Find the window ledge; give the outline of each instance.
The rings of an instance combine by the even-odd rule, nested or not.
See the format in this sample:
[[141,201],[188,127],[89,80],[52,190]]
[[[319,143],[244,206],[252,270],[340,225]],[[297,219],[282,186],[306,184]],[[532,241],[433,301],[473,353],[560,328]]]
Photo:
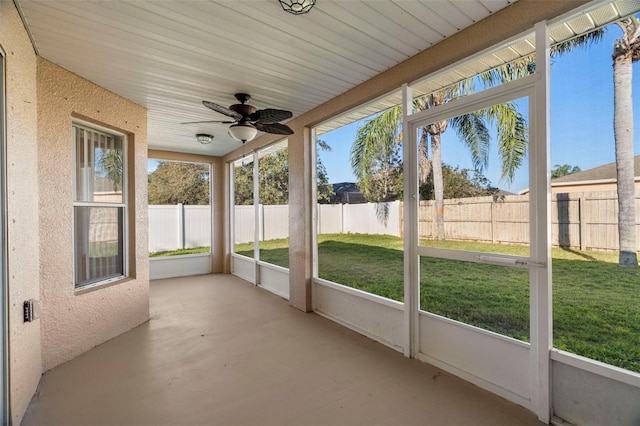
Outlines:
[[106,280],[93,283],[81,287],[77,287],[73,290],[75,295],[81,295],[92,292],[97,290],[116,285],[133,280],[133,278],[124,276],[120,276]]

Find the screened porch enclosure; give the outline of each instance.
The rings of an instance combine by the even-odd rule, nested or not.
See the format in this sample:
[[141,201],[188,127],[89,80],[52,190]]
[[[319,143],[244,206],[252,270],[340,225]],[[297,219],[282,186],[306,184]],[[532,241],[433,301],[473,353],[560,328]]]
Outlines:
[[[399,107],[401,120],[392,137],[403,139],[385,159],[387,176],[400,176],[400,198],[371,202],[371,206],[400,202],[400,236],[382,230],[381,235],[323,232],[322,205],[318,205],[317,158],[324,154],[315,148],[297,159],[311,172],[307,182],[315,183],[307,213],[298,231],[311,234],[304,265],[287,261],[285,270],[278,266],[261,226],[261,208],[246,211],[254,236],[244,257],[239,251],[232,258],[232,272],[263,288],[278,287],[277,293],[288,299],[305,268],[309,272],[313,311],[409,356],[428,362],[533,411],[543,423],[567,421],[576,424],[634,423],[638,415],[635,401],[640,397],[639,339],[640,295],[637,291],[640,275],[618,268],[608,235],[591,238],[593,246],[585,250],[586,230],[611,225],[616,209],[581,210],[582,219],[562,213],[569,196],[551,196],[551,169],[567,159],[555,153],[569,151],[575,142],[562,132],[549,82],[565,57],[589,56],[587,45],[566,50],[565,43],[584,38],[604,27],[606,32],[617,29],[615,22],[637,12],[640,4],[599,3],[549,23],[540,23],[531,31],[449,67],[309,130],[302,138],[289,137],[289,145],[306,143],[313,148],[319,140],[331,139],[331,132],[358,123],[361,127]],[[478,167],[462,157],[484,154],[482,146],[471,147],[454,126],[488,116],[485,133],[501,144],[492,149],[502,149],[510,139],[522,144],[513,170],[497,171],[510,179],[516,192],[497,192],[463,197],[447,191],[442,198],[424,191],[421,173],[422,144],[426,139],[431,163],[438,154],[450,172]],[[511,124],[502,124],[490,114],[510,109],[515,110]],[[431,139],[443,122],[449,126],[436,145]],[[579,194],[589,203],[599,203],[599,194]],[[495,70],[505,66],[516,74],[506,79]],[[607,124],[611,144],[606,155],[613,156],[613,129]],[[589,57],[593,61],[610,61],[610,54]],[[580,318],[592,318],[588,327],[580,327]],[[511,126],[515,133],[503,137],[500,132]],[[259,179],[262,173],[254,167],[253,179]],[[618,33],[602,40],[609,43]],[[604,161],[605,155],[588,161]],[[488,158],[500,164],[498,156]]]

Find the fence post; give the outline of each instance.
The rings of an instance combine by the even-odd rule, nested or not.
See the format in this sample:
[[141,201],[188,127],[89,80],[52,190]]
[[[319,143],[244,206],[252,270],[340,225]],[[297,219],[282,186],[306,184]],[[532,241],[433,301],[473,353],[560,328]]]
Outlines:
[[340,206],[340,234],[344,234],[344,208],[345,204],[341,203]]
[[184,236],[185,232],[184,210],[184,206],[181,202],[176,205],[177,209],[177,220],[178,242],[178,246],[181,250],[185,248],[185,240]]
[[586,224],[585,205],[585,201],[583,197],[578,197],[579,212],[578,210],[579,218],[579,228],[580,250],[585,251],[587,246],[586,241]]
[[265,206],[264,204],[259,204],[259,214],[260,230],[259,241],[265,241],[265,216],[264,212]]

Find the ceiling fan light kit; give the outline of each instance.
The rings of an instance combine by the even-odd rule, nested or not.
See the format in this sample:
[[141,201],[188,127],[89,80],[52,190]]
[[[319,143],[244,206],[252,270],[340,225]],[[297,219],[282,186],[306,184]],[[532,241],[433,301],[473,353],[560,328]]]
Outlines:
[[257,130],[254,126],[249,123],[241,123],[235,124],[230,126],[228,131],[230,136],[239,141],[244,143],[253,139],[257,135]]
[[280,3],[284,11],[288,12],[295,15],[306,14],[312,9],[315,4],[316,0],[279,0]]
[[[228,108],[212,102],[207,101],[203,101],[204,106],[216,112],[224,115],[233,119],[233,121],[225,121],[215,120],[191,122],[186,122],[181,124],[190,124],[209,123],[232,124],[228,131],[230,136],[236,140],[244,142],[249,141],[256,137],[258,131],[266,133],[282,135],[290,135],[294,133],[293,130],[286,125],[279,122],[292,118],[292,111],[269,108],[258,110],[254,106],[247,104],[251,97],[245,93],[236,93],[235,97],[240,103],[231,105]],[[213,139],[213,135],[197,134],[196,137],[199,142],[204,143],[210,143]],[[210,136],[207,142],[200,140],[200,136]]]
[[214,137],[213,135],[207,134],[196,134],[196,139],[199,143],[204,144],[209,144],[213,141]]

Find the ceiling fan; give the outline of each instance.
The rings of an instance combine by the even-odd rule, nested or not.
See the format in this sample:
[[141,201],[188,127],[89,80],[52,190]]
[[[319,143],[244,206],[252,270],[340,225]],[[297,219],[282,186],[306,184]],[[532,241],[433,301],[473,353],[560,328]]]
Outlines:
[[227,108],[212,102],[207,101],[203,101],[203,105],[212,110],[227,116],[233,119],[233,121],[224,121],[214,120],[180,123],[184,124],[211,123],[234,124],[229,127],[229,135],[235,139],[244,142],[252,140],[256,135],[258,131],[274,134],[290,135],[294,132],[286,125],[280,123],[280,121],[288,119],[292,117],[292,112],[284,110],[267,108],[267,109],[258,110],[253,106],[246,103],[251,99],[250,95],[245,93],[236,93],[235,97],[240,103],[231,105]]

